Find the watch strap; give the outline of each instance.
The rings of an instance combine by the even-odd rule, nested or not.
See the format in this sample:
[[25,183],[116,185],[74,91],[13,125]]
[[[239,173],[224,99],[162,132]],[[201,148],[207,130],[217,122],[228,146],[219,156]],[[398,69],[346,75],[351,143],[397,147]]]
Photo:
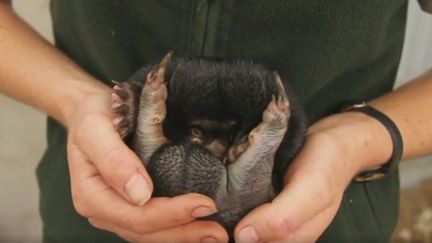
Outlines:
[[363,103],[355,104],[348,108],[344,109],[344,111],[354,111],[361,112],[369,116],[374,118],[382,124],[390,134],[393,145],[393,150],[390,159],[383,165],[377,168],[371,169],[360,173],[354,177],[354,182],[363,182],[376,180],[382,178],[390,172],[398,168],[398,166],[403,154],[403,140],[400,132],[398,128],[394,122],[385,114],[364,102]]

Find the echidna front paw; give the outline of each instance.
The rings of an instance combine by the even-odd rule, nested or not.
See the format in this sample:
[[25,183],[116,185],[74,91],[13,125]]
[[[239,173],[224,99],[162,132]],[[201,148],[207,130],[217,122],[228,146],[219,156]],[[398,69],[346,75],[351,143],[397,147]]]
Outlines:
[[114,85],[111,100],[111,109],[113,116],[113,124],[116,129],[119,133],[122,138],[124,138],[132,132],[135,126],[135,112],[136,106],[135,102],[136,96],[133,89],[134,89],[130,83],[124,82],[119,82],[113,81]]

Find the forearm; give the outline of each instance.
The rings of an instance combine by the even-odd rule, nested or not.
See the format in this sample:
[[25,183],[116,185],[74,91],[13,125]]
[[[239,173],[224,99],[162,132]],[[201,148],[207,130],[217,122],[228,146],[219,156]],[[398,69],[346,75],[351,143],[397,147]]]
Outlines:
[[[417,78],[406,85],[388,94],[374,100],[370,102],[371,105],[385,114],[393,120],[401,132],[404,144],[404,149],[403,158],[408,158],[432,154],[432,71],[429,72]],[[330,135],[338,146],[341,152],[346,153],[349,160],[350,170],[354,171],[354,174],[374,167],[380,166],[389,160],[392,152],[393,146],[391,138],[388,132],[384,126],[374,118],[359,112],[346,112],[328,117],[318,122],[311,127],[310,133],[323,132]]]
[[373,101],[372,105],[386,114],[395,122],[401,132],[404,142],[404,152],[403,157],[408,158],[432,154],[432,69],[431,69],[406,85],[387,95]]
[[[400,131],[402,136],[404,147],[403,159],[432,154],[432,71],[428,72],[418,77],[407,84],[392,92],[386,95],[376,99],[370,102],[371,105],[385,114],[394,122]],[[390,157],[391,151],[393,147],[389,134],[380,123],[381,130],[378,133],[378,128],[374,133],[370,133],[371,138],[370,151],[376,151],[371,153],[379,156],[370,158],[372,160],[365,164],[365,167],[371,167],[385,163]]]
[[6,2],[0,0],[0,91],[14,98],[30,105],[45,112],[65,125],[67,125],[68,120],[75,107],[83,98],[86,94],[98,92],[106,92],[107,88],[84,71],[35,32],[17,16]]

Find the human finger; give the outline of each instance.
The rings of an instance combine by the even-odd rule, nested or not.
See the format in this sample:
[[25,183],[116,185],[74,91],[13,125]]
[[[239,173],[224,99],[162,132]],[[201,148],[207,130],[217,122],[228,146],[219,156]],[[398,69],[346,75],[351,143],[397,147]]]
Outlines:
[[195,221],[190,223],[167,229],[146,234],[138,234],[117,226],[108,224],[98,220],[89,219],[89,221],[94,227],[116,233],[121,237],[131,242],[144,242],[163,243],[167,242],[171,243],[196,242],[210,243],[221,242],[228,242],[228,237],[222,226],[214,222],[208,221]]
[[194,220],[199,217],[209,216],[217,211],[214,201],[208,197],[200,194],[192,193],[170,198],[153,198],[144,206],[135,206],[128,203],[122,198],[109,186],[105,182],[98,172],[94,165],[89,161],[78,151],[69,154],[70,159],[74,159],[74,163],[69,165],[71,176],[72,196],[75,208],[83,216],[89,218],[93,218],[111,223],[120,227],[127,228],[133,231],[141,233],[146,233],[186,223]]
[[84,117],[80,124],[74,130],[72,136],[72,140],[76,147],[82,151],[94,165],[106,183],[126,199],[136,205],[142,205],[150,198],[153,188],[152,182],[142,163],[135,153],[126,146],[113,126],[110,118],[102,114],[92,114]]
[[249,213],[238,225],[235,231],[235,235],[238,242],[258,242],[261,240],[266,241],[282,239],[294,233],[298,227],[316,215],[328,208],[334,200],[332,187],[328,183],[321,179],[323,177],[322,173],[315,173],[311,170],[308,176],[302,176],[288,184],[282,192],[270,203],[261,206]]

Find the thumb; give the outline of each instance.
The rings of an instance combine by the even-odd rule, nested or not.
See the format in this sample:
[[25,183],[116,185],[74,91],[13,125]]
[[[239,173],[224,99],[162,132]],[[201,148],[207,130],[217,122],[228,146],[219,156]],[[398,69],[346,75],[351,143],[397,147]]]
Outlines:
[[75,144],[88,158],[94,165],[106,183],[114,189],[127,200],[136,205],[143,205],[148,201],[152,194],[153,186],[151,179],[137,155],[126,146],[113,126],[109,117],[102,115],[94,115],[84,119],[84,121],[72,133],[72,138]]
[[[322,228],[325,228],[325,223],[315,224],[311,225],[312,228],[306,230],[308,234],[301,236],[298,230],[305,223],[316,216],[328,211],[327,209],[332,206],[338,197],[335,195],[333,187],[327,178],[320,172],[315,172],[308,170],[308,175],[297,176],[297,179],[291,181],[275,199],[271,203],[265,204],[257,208],[247,215],[237,226],[235,232],[237,242],[284,241],[290,238],[302,238],[301,242],[313,242],[312,238],[317,234],[311,232],[320,232]],[[332,217],[326,217],[330,214],[325,213],[326,218],[328,218],[327,226]]]

